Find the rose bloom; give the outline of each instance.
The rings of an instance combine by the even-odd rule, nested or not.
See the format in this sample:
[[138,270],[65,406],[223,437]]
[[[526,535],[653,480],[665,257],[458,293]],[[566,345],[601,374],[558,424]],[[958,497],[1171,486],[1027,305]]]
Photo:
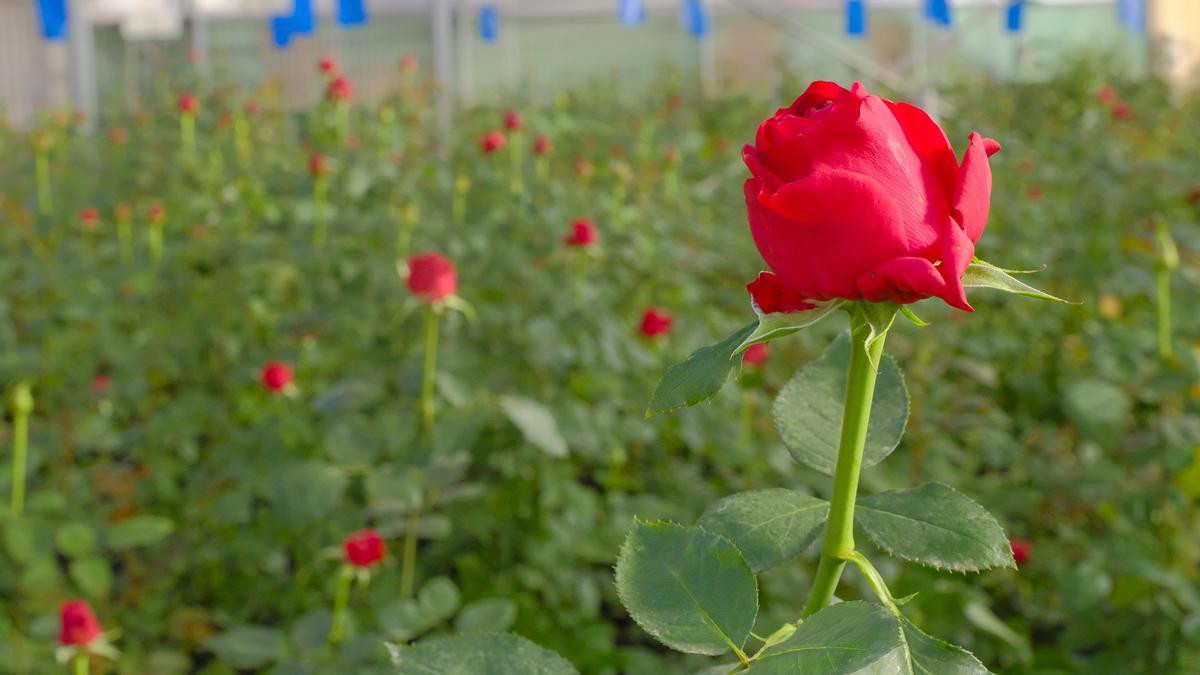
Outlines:
[[417,59],[412,53],[405,53],[400,60],[400,70],[405,73],[416,72],[418,65]]
[[310,174],[316,179],[325,175],[327,171],[327,161],[325,156],[319,153],[315,153],[310,156],[308,166]]
[[326,91],[326,99],[336,102],[349,100],[353,93],[353,88],[349,80],[345,77],[339,76],[330,81]]
[[264,365],[261,374],[261,382],[264,388],[272,392],[279,392],[283,390],[291,384],[294,378],[293,370],[286,364],[278,361],[271,361]]
[[510,109],[504,114],[504,125],[507,130],[511,132],[519,132],[523,126],[523,119],[521,115],[518,111]]
[[1010,538],[1010,545],[1014,559],[1018,567],[1022,567],[1028,563],[1030,559],[1032,551],[1032,543],[1027,540],[1016,538]]
[[489,154],[493,153],[502,149],[506,146],[507,140],[505,136],[501,131],[493,130],[484,135],[480,142],[480,146],[483,152]]
[[582,247],[586,247],[595,244],[598,238],[598,233],[595,225],[590,219],[584,218],[580,218],[572,222],[570,234],[564,238],[564,243],[569,246]]
[[60,624],[59,643],[63,646],[86,646],[101,636],[102,629],[90,606],[86,601],[76,600],[63,604],[60,611]]
[[654,338],[669,333],[674,320],[672,316],[656,308],[650,308],[644,312],[640,326],[640,331],[643,336],[649,338]]
[[1096,97],[1098,101],[1106,105],[1111,105],[1117,102],[1119,97],[1115,89],[1110,85],[1106,85],[1096,92]]
[[188,93],[184,93],[178,100],[178,108],[181,113],[194,115],[198,109],[198,99],[194,94]]
[[552,143],[545,135],[539,135],[534,139],[533,146],[533,151],[536,156],[546,156],[552,149]]
[[110,376],[104,373],[98,373],[93,378],[91,385],[91,390],[97,394],[103,394],[108,392],[111,388],[112,384],[112,380]]
[[337,62],[330,56],[324,56],[318,60],[318,68],[321,73],[328,75],[333,75],[337,70]]
[[384,541],[380,535],[373,529],[366,529],[350,535],[343,541],[343,547],[347,563],[353,566],[363,568],[369,568],[379,563],[384,559],[386,552]]
[[414,256],[408,260],[409,273],[406,282],[409,289],[413,294],[426,303],[435,303],[455,293],[457,286],[456,270],[452,262],[439,254],[433,252]]
[[158,224],[162,222],[165,217],[165,211],[162,205],[158,203],[153,203],[147,210],[146,216],[148,221],[153,224]]
[[114,145],[123,146],[128,142],[128,132],[122,127],[115,127],[109,131],[109,139]]
[[750,231],[771,272],[764,272],[747,287],[761,312],[798,311],[811,307],[813,302],[839,298],[904,304],[936,296],[957,308],[970,311],[961,279],[986,224],[990,205],[991,173],[987,158],[1001,148],[997,142],[972,133],[961,165],[942,129],[920,108],[871,96],[859,82],[848,90],[830,82],[814,82],[794,103],[760,124],[754,145],[745,145],[742,156],[752,175],[744,185]]
[[100,219],[99,211],[95,208],[88,207],[81,211],[80,218],[83,228],[88,231],[94,230],[99,223]]
[[1195,206],[1200,205],[1200,184],[1190,190],[1187,196],[1187,200],[1191,205]]
[[244,107],[244,114],[250,118],[256,118],[261,112],[260,106],[255,100],[249,100]]
[[1113,118],[1117,120],[1124,120],[1129,119],[1132,115],[1132,109],[1130,105],[1123,101],[1119,101],[1112,105],[1111,111]]
[[743,353],[743,363],[754,366],[758,366],[764,363],[769,356],[769,349],[767,343],[756,343],[747,348]]

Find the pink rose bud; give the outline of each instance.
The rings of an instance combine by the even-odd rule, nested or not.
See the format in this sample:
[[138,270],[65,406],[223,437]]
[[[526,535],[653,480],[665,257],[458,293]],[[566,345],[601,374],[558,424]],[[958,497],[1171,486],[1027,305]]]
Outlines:
[[1119,101],[1112,105],[1111,111],[1113,118],[1117,120],[1126,120],[1132,117],[1132,109],[1130,105],[1123,101]]
[[310,174],[315,178],[323,177],[327,172],[327,161],[325,156],[319,153],[315,153],[310,156],[308,166]]
[[339,76],[330,81],[326,91],[326,98],[330,101],[336,102],[349,100],[353,93],[353,89],[349,80],[345,77]]
[[598,233],[595,225],[590,219],[584,218],[580,218],[572,222],[571,227],[571,231],[564,239],[564,243],[569,246],[580,247],[586,247],[595,244],[598,238]]
[[644,312],[640,326],[640,331],[643,336],[648,338],[652,338],[669,333],[674,320],[672,316],[656,308],[650,308]]
[[504,125],[507,130],[511,132],[519,132],[523,126],[523,119],[518,111],[509,109],[504,116]]
[[181,113],[195,115],[198,109],[198,100],[196,96],[189,93],[184,93],[178,100],[178,108]]
[[769,351],[767,343],[757,343],[747,348],[743,353],[743,363],[748,365],[759,366],[763,364],[769,357]]
[[100,212],[95,208],[89,208],[84,209],[80,214],[80,220],[84,229],[90,231],[95,229],[99,223],[100,219]]
[[279,392],[285,389],[292,383],[294,376],[292,369],[285,363],[277,361],[271,361],[264,366],[261,373],[261,380],[263,387],[272,392]]
[[493,153],[502,149],[507,145],[507,139],[501,131],[495,130],[485,134],[480,143],[480,147],[484,153],[489,154]]
[[252,100],[246,103],[244,109],[244,114],[250,118],[255,118],[260,114],[261,110],[260,106],[256,101]]
[[347,563],[353,566],[363,568],[369,568],[379,563],[384,559],[386,552],[384,541],[380,535],[373,529],[366,529],[350,535],[343,541],[343,547]]
[[1029,562],[1032,551],[1032,543],[1027,540],[1016,538],[1010,538],[1010,545],[1014,559],[1018,567],[1023,567]]
[[98,373],[93,378],[91,385],[91,390],[97,394],[103,394],[108,392],[111,388],[112,384],[112,380],[110,376],[104,373]]
[[452,262],[439,254],[430,252],[409,258],[407,285],[413,294],[426,303],[435,303],[455,293],[457,286],[456,270]]
[[59,643],[63,646],[86,646],[101,636],[101,627],[90,606],[86,601],[76,600],[63,604],[60,611],[60,626]]
[[[751,292],[760,308],[841,298],[905,304],[936,296],[956,308],[971,311],[961,280],[988,220],[992,182],[988,157],[1001,149],[997,142],[972,133],[961,164],[941,128],[920,108],[871,96],[859,82],[848,90],[832,82],[814,82],[794,103],[760,124],[754,145],[744,146],[743,158],[751,174],[744,187],[750,229],[758,249],[771,270],[751,284]],[[755,294],[755,286],[771,294]],[[790,293],[782,303],[784,288]]]
[[326,75],[333,75],[337,70],[337,62],[330,56],[323,56],[318,62],[318,68],[320,72]]
[[1115,89],[1110,85],[1106,85],[1096,92],[1096,96],[1097,100],[1102,103],[1110,106],[1118,101],[1119,97]]
[[552,149],[552,143],[545,135],[539,135],[534,139],[533,146],[533,151],[536,156],[546,156]]
[[160,203],[153,203],[147,210],[146,216],[148,221],[153,224],[159,224],[165,219],[165,211],[163,207]]
[[418,67],[418,61],[414,54],[406,53],[400,58],[400,70],[405,73],[415,72]]

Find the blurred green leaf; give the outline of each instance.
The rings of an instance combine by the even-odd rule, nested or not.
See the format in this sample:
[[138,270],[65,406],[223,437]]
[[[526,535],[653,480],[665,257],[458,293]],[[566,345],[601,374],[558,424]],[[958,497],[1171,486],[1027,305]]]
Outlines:
[[701,348],[692,353],[686,360],[670,367],[663,376],[654,390],[647,412],[647,416],[687,406],[693,406],[714,396],[723,386],[735,362],[732,357],[735,349],[753,332],[756,324],[749,324],[715,345]]
[[455,629],[460,632],[482,632],[507,630],[515,620],[517,615],[517,607],[515,602],[506,598],[485,598],[468,604],[462,608],[455,619]]
[[206,644],[220,659],[236,669],[258,669],[271,664],[283,657],[286,647],[284,636],[279,630],[270,627],[246,625],[235,627],[208,638]]
[[509,634],[476,633],[451,637],[441,637],[423,641],[413,646],[394,646],[392,650],[397,675],[428,675],[432,673],[461,674],[486,673],[490,675],[577,675],[577,671],[562,657],[523,638]]
[[510,395],[501,397],[500,406],[510,420],[522,433],[528,442],[553,457],[565,457],[568,452],[567,445],[560,432],[553,414],[543,405],[531,400]]
[[106,540],[109,548],[116,551],[121,551],[133,548],[152,545],[164,539],[174,531],[175,527],[173,521],[164,517],[147,515],[133,517],[110,526],[106,533]]

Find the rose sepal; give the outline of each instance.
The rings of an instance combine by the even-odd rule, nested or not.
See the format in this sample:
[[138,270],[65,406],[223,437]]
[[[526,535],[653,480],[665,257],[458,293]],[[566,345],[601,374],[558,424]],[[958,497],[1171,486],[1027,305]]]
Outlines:
[[100,656],[112,660],[118,659],[120,653],[112,643],[120,637],[120,629],[111,629],[101,633],[85,645],[61,645],[55,648],[55,658],[58,663],[63,664],[69,663],[80,654]]
[[795,333],[818,322],[846,304],[845,299],[833,299],[828,301],[813,303],[816,305],[811,309],[793,312],[780,312],[766,313],[761,310],[756,302],[752,301],[752,306],[758,318],[758,326],[732,353],[731,358],[740,354],[754,344],[766,342]]
[[968,266],[962,278],[963,288],[990,288],[1024,296],[1067,304],[1078,304],[1047,293],[1031,286],[1015,278],[1011,274],[1027,274],[1033,271],[1022,271],[1006,270],[995,265],[976,258]]

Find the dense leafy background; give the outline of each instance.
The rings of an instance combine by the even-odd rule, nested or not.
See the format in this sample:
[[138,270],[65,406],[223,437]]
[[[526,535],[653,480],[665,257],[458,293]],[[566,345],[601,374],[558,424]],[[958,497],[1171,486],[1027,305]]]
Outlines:
[[[524,157],[524,191],[512,193],[510,153],[483,156],[476,141],[501,123],[501,110],[469,110],[455,120],[445,152],[438,151],[426,84],[408,79],[382,107],[355,109],[350,138],[339,138],[328,105],[285,115],[261,92],[262,116],[250,119],[251,153],[236,152],[234,117],[251,94],[197,82],[178,82],[154,110],[106,121],[95,138],[77,134],[69,118],[48,119],[54,209],[37,216],[31,134],[0,130],[0,384],[29,380],[34,386],[29,502],[25,518],[0,521],[0,672],[52,673],[58,603],[76,595],[92,600],[105,626],[120,628],[118,673],[389,672],[382,641],[505,627],[565,656],[583,673],[693,672],[704,661],[668,653],[630,621],[617,598],[611,567],[634,516],[691,523],[718,499],[737,491],[784,487],[827,498],[828,478],[793,463],[770,421],[770,400],[801,365],[814,359],[845,325],[841,316],[774,345],[771,361],[705,406],[644,419],[649,394],[665,367],[753,319],[743,286],[762,266],[744,225],[739,149],[761,119],[802,89],[795,79],[771,95],[696,101],[668,79],[630,106],[604,88],[583,90],[548,107],[521,106],[528,131],[511,139]],[[992,217],[978,254],[1008,268],[1046,268],[1035,283],[1081,304],[1062,307],[978,289],[971,316],[928,301],[914,308],[932,326],[897,325],[888,341],[913,397],[907,434],[889,461],[864,472],[865,495],[936,480],[963,490],[995,513],[1010,535],[1033,541],[1032,559],[1020,569],[962,576],[877,559],[897,596],[922,591],[904,610],[926,632],[965,646],[998,673],[1182,673],[1200,657],[1200,389],[1196,382],[1198,212],[1186,199],[1200,169],[1200,102],[1174,97],[1158,82],[1128,82],[1087,61],[1039,83],[970,82],[945,92],[941,117],[958,149],[972,129],[1001,140]],[[458,263],[461,295],[479,312],[474,322],[454,313],[442,326],[438,424],[432,443],[417,437],[422,313],[396,273],[397,256],[438,249]],[[354,600],[350,638],[335,655],[324,648],[342,536],[371,523],[391,540],[391,561]],[[1153,220],[1169,223],[1185,257],[1174,283],[1178,363],[1163,363],[1155,353]],[[812,566],[791,564],[764,573],[759,591],[759,625],[773,627],[800,614]],[[317,252],[308,153],[317,149],[332,157],[329,247]],[[181,160],[174,96],[182,87],[200,91],[199,147],[192,160]],[[257,383],[260,366],[274,358],[296,365],[298,395],[271,396]],[[399,592],[400,540],[414,521],[420,535],[416,597]],[[145,212],[156,201],[166,208],[165,257],[156,269],[147,258]],[[649,305],[677,316],[672,334],[653,343],[638,336],[636,323]],[[560,245],[572,218],[595,219],[602,244],[584,253]],[[134,208],[133,258],[123,260],[112,214],[120,202]],[[546,178],[538,177],[528,149],[538,132],[554,141]],[[1095,94],[1108,83],[1131,105],[1132,116],[1117,120]],[[86,206],[101,209],[101,226],[84,233],[77,214]],[[861,577],[848,571],[845,598],[872,597]],[[5,424],[0,479],[7,496],[10,426]],[[106,393],[90,387],[98,372],[113,379]],[[468,186],[459,214],[454,194]]]

